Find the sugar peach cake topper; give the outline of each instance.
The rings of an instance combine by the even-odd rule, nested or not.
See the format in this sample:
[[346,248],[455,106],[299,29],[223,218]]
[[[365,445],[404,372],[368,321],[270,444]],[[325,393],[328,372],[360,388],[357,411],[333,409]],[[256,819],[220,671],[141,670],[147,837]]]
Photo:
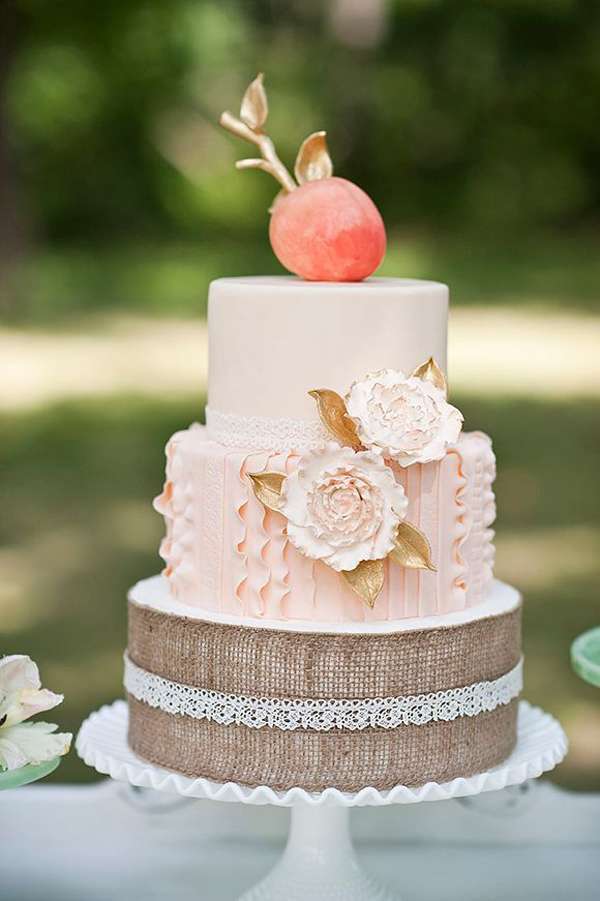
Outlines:
[[236,164],[237,169],[259,169],[270,174],[279,182],[281,189],[272,206],[269,234],[274,253],[285,268],[302,278],[313,281],[359,281],[371,275],[381,263],[386,249],[385,227],[378,209],[366,193],[350,181],[333,175],[333,167],[324,131],[314,132],[302,142],[296,158],[293,177],[277,155],[273,141],[264,131],[268,115],[268,103],[261,72],[249,85],[242,100],[239,118],[226,111],[221,115],[220,124],[227,130],[257,147],[261,157],[240,160]]

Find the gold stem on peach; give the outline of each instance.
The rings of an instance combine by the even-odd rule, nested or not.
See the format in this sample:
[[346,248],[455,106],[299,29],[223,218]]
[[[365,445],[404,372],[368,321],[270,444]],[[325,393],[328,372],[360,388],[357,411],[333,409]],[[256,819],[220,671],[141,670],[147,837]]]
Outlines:
[[262,159],[249,159],[238,161],[235,167],[239,169],[256,168],[267,172],[275,178],[286,192],[292,192],[297,186],[294,180],[277,155],[273,142],[267,135],[258,130],[254,131],[231,113],[227,111],[221,115],[219,122],[221,126],[234,135],[253,144],[258,147],[261,153]]

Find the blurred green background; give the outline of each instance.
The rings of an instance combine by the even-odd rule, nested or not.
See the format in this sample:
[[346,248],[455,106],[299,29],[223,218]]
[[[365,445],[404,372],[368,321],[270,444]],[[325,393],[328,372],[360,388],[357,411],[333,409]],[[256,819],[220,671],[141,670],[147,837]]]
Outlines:
[[[245,87],[258,70],[265,70],[271,109],[268,128],[288,164],[307,133],[325,126],[337,173],[361,183],[382,210],[391,240],[383,274],[436,278],[450,283],[453,299],[450,352],[453,399],[464,411],[468,426],[492,433],[498,457],[498,574],[524,589],[527,696],[563,718],[573,749],[554,779],[575,788],[600,789],[600,695],[570,674],[567,649],[575,634],[600,622],[600,493],[598,473],[600,438],[600,128],[600,5],[572,0],[363,0],[240,2],[229,0],[106,0],[101,4],[8,0],[0,14],[0,454],[3,516],[0,520],[0,651],[29,653],[40,662],[45,684],[67,696],[56,718],[73,731],[91,709],[121,694],[121,656],[125,640],[125,592],[133,582],[160,569],[156,551],[163,527],[149,502],[162,486],[164,445],[171,432],[202,416],[206,369],[205,316],[208,281],[215,276],[281,272],[267,241],[268,207],[278,187],[264,173],[236,173],[232,165],[247,149],[214,125],[223,108],[236,110]],[[95,778],[72,753],[54,778],[70,781]]]

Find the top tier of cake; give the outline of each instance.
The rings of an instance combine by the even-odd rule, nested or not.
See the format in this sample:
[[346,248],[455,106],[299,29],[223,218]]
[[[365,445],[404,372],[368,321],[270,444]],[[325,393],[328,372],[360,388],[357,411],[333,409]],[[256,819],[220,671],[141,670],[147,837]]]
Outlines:
[[408,373],[432,356],[442,369],[446,368],[448,289],[441,283],[417,280],[377,278],[357,283],[313,283],[289,277],[223,278],[211,283],[209,297],[209,409],[215,417],[222,413],[243,417],[281,418],[314,421],[316,417],[315,402],[306,393],[313,388],[330,388],[344,395],[351,384],[370,372],[392,367]]

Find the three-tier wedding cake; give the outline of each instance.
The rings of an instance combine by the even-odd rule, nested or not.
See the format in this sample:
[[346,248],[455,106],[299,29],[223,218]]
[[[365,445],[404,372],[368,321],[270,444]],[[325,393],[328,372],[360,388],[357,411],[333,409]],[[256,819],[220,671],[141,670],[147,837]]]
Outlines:
[[271,217],[271,242],[281,261],[303,277],[225,278],[212,282],[209,295],[209,377],[206,422],[175,434],[167,444],[167,480],[154,506],[165,517],[166,533],[160,552],[166,564],[163,574],[136,584],[129,595],[129,636],[125,680],[129,701],[129,743],[146,760],[188,775],[283,789],[296,786],[315,791],[331,786],[350,791],[445,781],[483,771],[507,758],[516,741],[517,698],[521,688],[520,597],[514,589],[493,580],[494,458],[490,438],[479,432],[462,432],[462,414],[447,400],[446,367],[448,288],[438,282],[368,277],[384,255],[385,233],[375,206],[355,185],[333,177],[322,132],[311,136],[302,146],[295,170],[298,185],[283,168],[263,130],[267,99],[259,76],[245,96],[240,119],[224,114],[223,125],[260,147],[261,160],[243,161],[275,174],[283,186]]

